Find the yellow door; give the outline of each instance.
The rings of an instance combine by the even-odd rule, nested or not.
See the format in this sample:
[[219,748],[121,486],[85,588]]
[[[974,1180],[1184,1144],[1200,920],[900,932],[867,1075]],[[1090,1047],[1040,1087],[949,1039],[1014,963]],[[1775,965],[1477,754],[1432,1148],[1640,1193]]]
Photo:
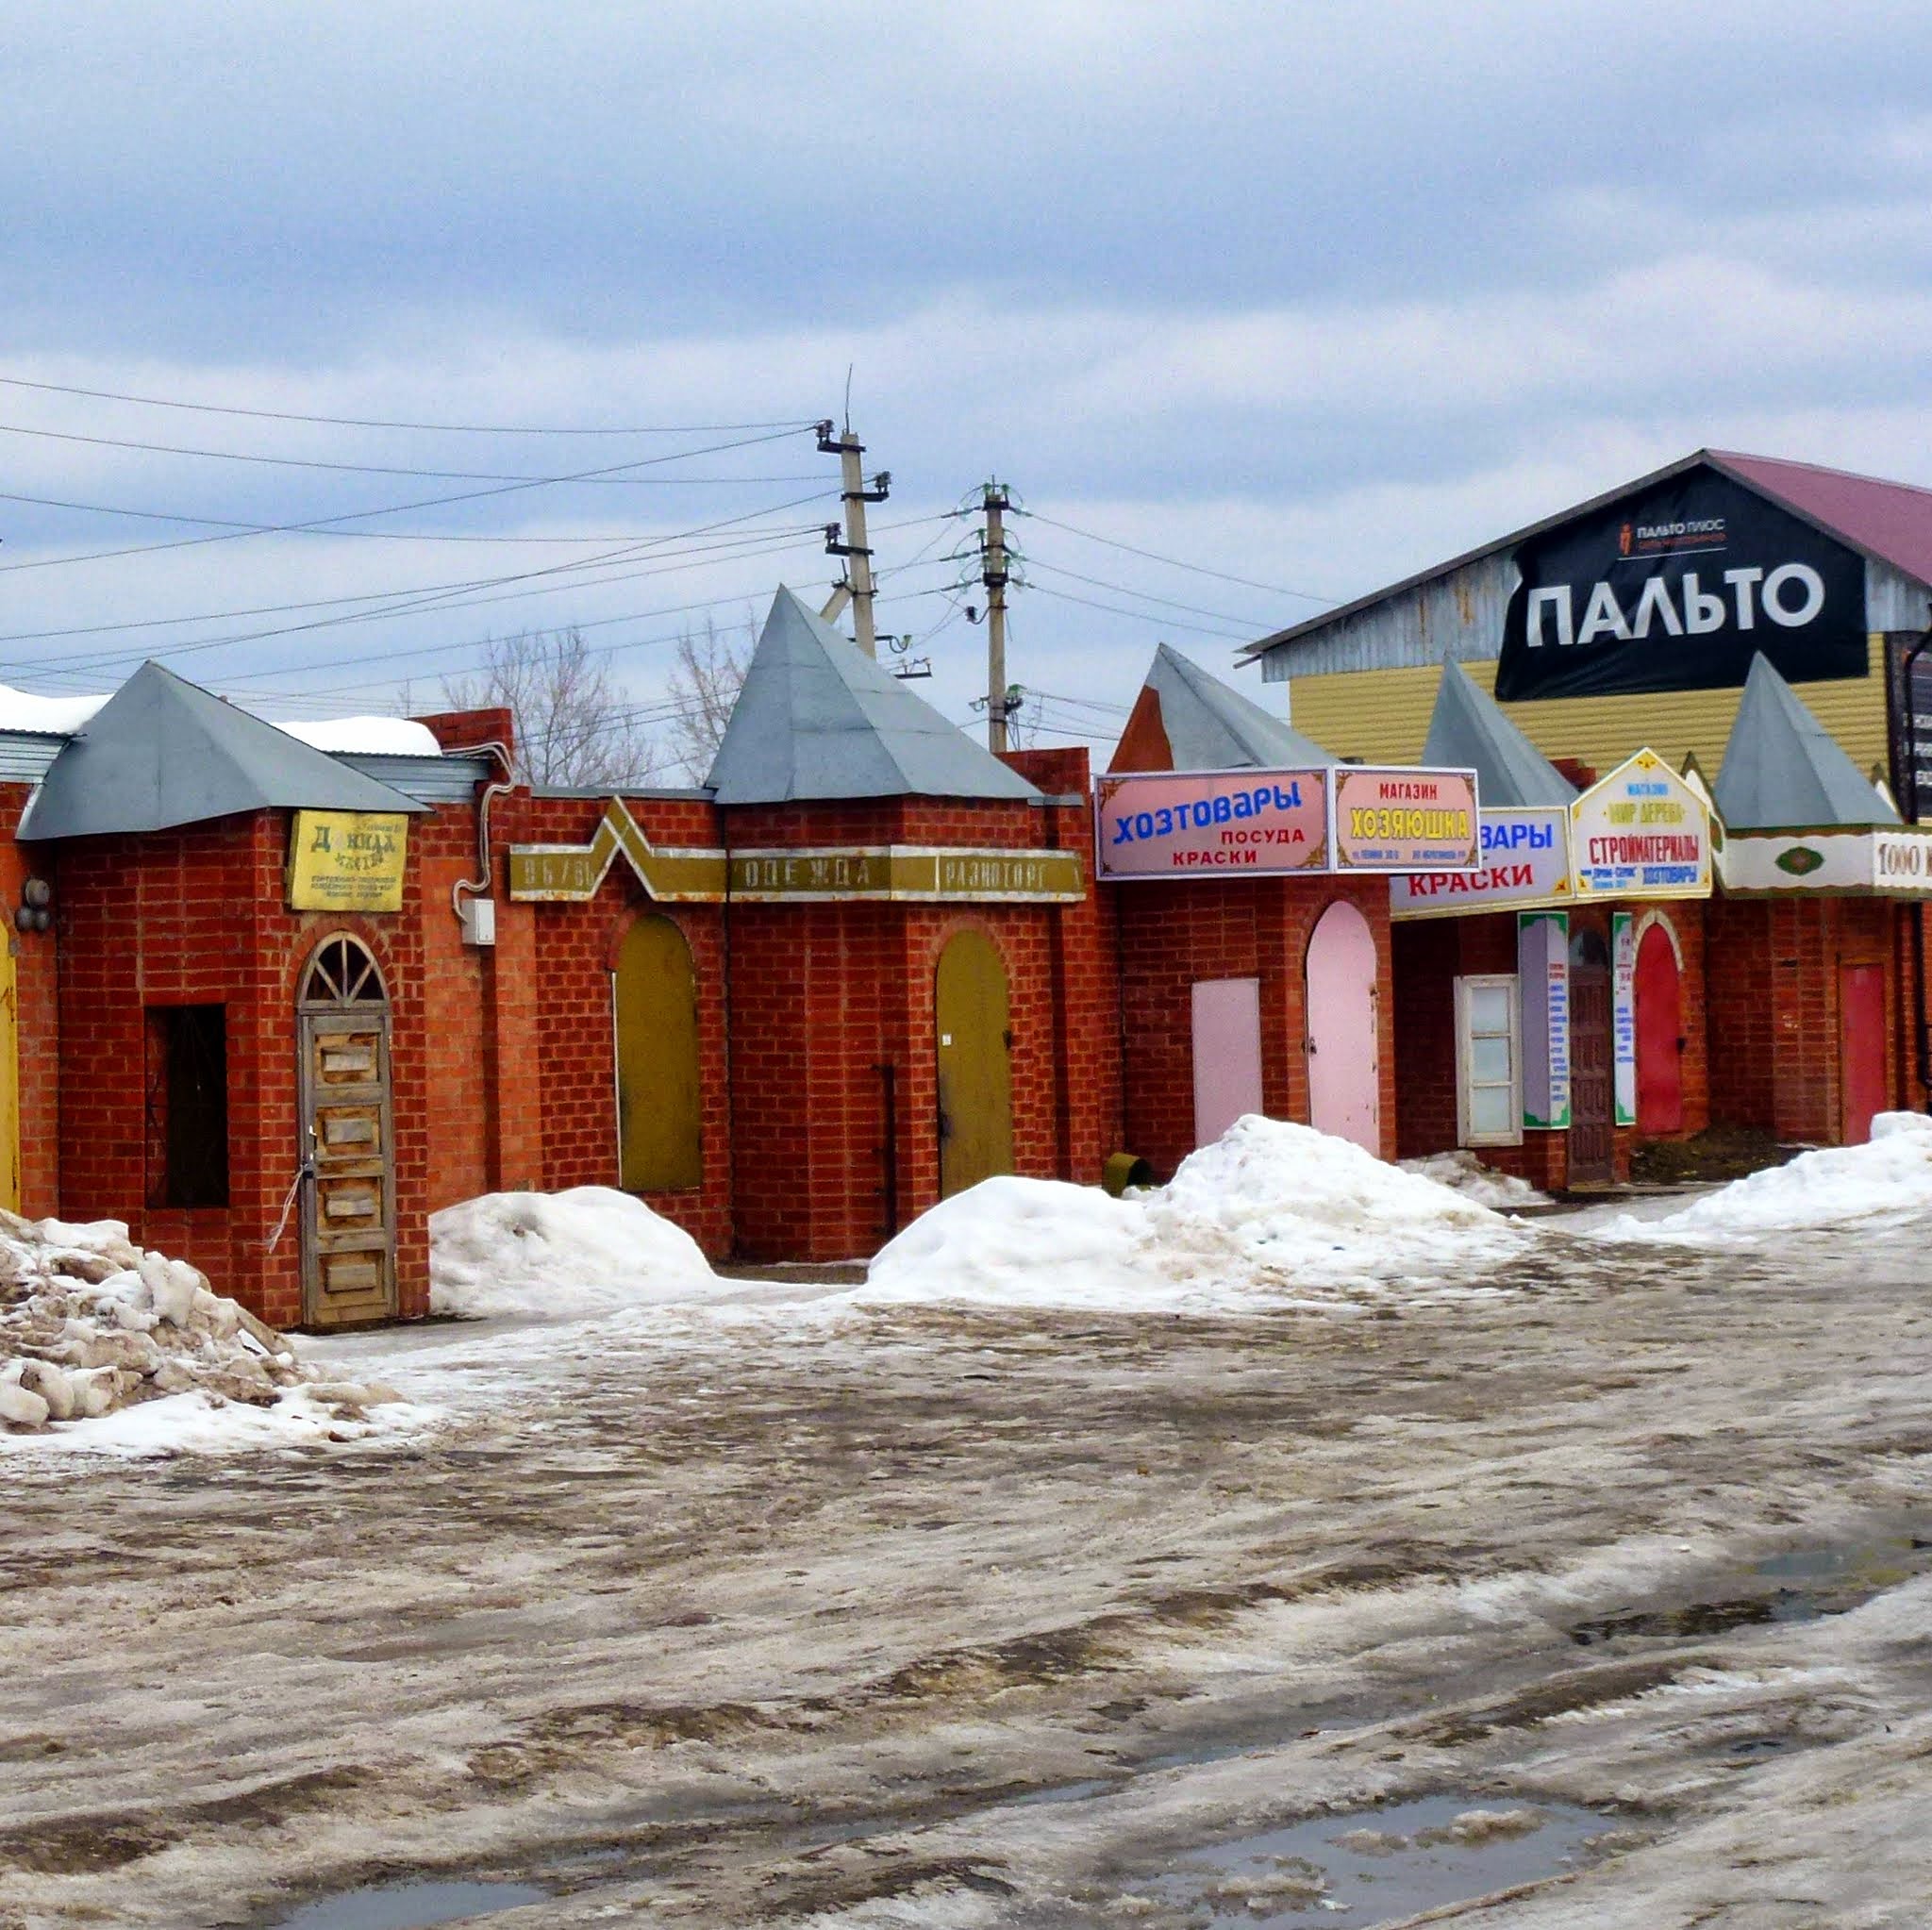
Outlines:
[[955,936],[944,948],[935,973],[941,1194],[947,1197],[992,1175],[1011,1172],[1013,1160],[1009,1022],[1006,973],[994,945],[982,932],[965,929]]
[[619,1118],[620,1187],[633,1192],[695,1188],[702,1183],[700,1063],[695,978],[690,948],[679,927],[667,917],[653,915],[640,918],[625,936],[613,982]]
[[17,1212],[20,1208],[20,1144],[18,1091],[18,1020],[14,941],[9,935],[0,945],[0,1206]]

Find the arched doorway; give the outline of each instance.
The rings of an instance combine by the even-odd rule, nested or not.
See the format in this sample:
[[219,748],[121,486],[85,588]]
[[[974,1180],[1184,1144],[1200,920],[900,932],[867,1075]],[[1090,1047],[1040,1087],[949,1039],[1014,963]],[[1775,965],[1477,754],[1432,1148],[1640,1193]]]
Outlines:
[[395,1268],[389,999],[379,970],[360,940],[336,933],[319,943],[305,968],[297,993],[298,1088],[301,1154],[313,1177],[302,1190],[303,1321],[318,1327],[391,1319],[397,1312]]
[[654,914],[637,918],[624,937],[612,980],[616,1055],[620,1187],[633,1192],[695,1188],[702,1183],[700,1061],[695,976],[689,944],[680,927],[667,916]]
[[1568,1177],[1572,1183],[1601,1184],[1613,1180],[1613,1069],[1609,955],[1604,937],[1586,927],[1572,936],[1569,959],[1571,1124],[1568,1136]]
[[1634,979],[1639,1133],[1649,1138],[1679,1133],[1683,1125],[1682,1056],[1684,1044],[1679,962],[1670,931],[1659,922],[1647,924],[1639,942]]
[[1308,941],[1305,974],[1306,1050],[1308,1079],[1310,1123],[1320,1131],[1349,1140],[1380,1156],[1377,957],[1373,931],[1363,914],[1351,903],[1337,900],[1321,916]]
[[945,1198],[993,1175],[1011,1172],[1013,1156],[1009,1018],[1007,974],[996,947],[983,931],[968,928],[956,933],[942,950],[935,973],[937,1088],[941,1195]]

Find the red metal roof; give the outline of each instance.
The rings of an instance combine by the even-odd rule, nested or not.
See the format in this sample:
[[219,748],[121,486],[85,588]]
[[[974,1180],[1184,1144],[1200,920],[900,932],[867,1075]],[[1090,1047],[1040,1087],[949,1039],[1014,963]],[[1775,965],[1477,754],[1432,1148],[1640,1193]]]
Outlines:
[[1932,584],[1932,491],[1799,462],[1711,450],[1707,453],[1716,464],[1855,546],[1874,555],[1923,583]]

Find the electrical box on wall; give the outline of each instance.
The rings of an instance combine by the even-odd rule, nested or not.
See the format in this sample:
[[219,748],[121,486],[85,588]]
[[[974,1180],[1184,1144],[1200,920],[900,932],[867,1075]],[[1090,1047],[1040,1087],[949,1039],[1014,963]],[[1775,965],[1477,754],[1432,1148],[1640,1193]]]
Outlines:
[[458,913],[463,943],[474,946],[493,946],[496,940],[496,901],[488,897],[465,897],[458,901]]

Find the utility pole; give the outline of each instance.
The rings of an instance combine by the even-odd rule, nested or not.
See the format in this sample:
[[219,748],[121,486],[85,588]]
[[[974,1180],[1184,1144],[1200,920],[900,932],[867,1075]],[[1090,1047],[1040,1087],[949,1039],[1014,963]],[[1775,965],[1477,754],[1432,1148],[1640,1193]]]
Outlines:
[[849,598],[852,605],[856,643],[869,657],[877,658],[874,607],[874,589],[867,537],[865,505],[888,499],[891,474],[879,471],[870,491],[866,486],[861,460],[865,446],[853,436],[848,420],[842,432],[835,436],[832,419],[824,419],[816,425],[819,452],[839,455],[841,462],[842,541],[841,524],[826,524],[825,553],[845,558],[846,574],[822,612],[827,621],[835,621]]
[[986,521],[982,539],[981,581],[987,591],[988,657],[987,710],[989,749],[997,754],[1008,750],[1009,712],[1014,707],[1008,688],[1006,663],[1006,595],[1010,576],[1003,519],[1010,502],[1006,487],[992,479],[982,488],[982,507]]

